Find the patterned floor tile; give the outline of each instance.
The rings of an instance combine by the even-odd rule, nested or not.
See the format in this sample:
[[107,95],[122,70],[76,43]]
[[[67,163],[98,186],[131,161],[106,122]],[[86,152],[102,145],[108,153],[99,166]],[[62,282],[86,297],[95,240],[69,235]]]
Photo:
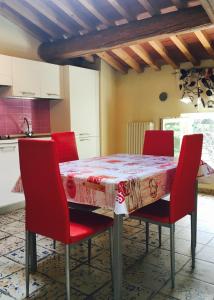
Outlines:
[[[128,239],[124,238],[122,241],[122,251],[123,255],[126,255],[131,257],[137,260],[145,256],[146,254],[146,252],[145,243],[139,243],[136,241],[135,241]],[[150,251],[153,251],[155,248],[152,246],[150,246]]]
[[197,258],[203,260],[207,261],[208,262],[214,263],[214,251],[213,247],[208,246],[204,246],[196,255]]
[[19,221],[15,221],[15,222],[2,226],[1,225],[1,230],[10,234],[13,234],[25,231],[25,225],[24,223]]
[[93,239],[92,237],[92,244],[94,244],[102,248],[110,250],[108,249],[110,249],[109,234],[108,232],[103,232],[105,233],[99,234],[100,235],[94,237]]
[[178,298],[176,298],[162,294],[159,293],[155,295],[151,295],[153,296],[147,300],[178,300]]
[[11,235],[5,232],[1,231],[0,232],[0,240],[5,238],[9,236]]
[[71,283],[71,287],[72,287],[76,289],[85,294],[89,295],[93,293],[98,289],[100,288],[109,281],[111,280],[111,277],[109,273],[94,268],[90,266],[84,264],[72,271]]
[[9,296],[5,294],[0,291],[0,300],[12,300],[13,299],[14,300],[14,298],[12,298]]
[[[52,251],[54,250],[53,245],[53,239],[48,238],[44,238],[44,237],[38,240],[37,241],[37,245],[41,246],[48,249]],[[63,244],[60,242],[56,241],[56,247],[55,251],[58,253],[64,254],[65,252],[65,248],[64,244]]]
[[[64,283],[65,281],[65,259],[64,255],[54,254],[53,255],[49,255],[46,259],[44,259],[39,263],[38,264],[38,272],[42,273],[46,275],[52,279],[58,282]],[[73,269],[80,265],[80,263],[72,259],[70,259],[70,266],[71,274]],[[72,274],[71,277],[72,279]]]
[[8,214],[9,217],[15,220],[16,220],[20,221],[25,222],[25,210],[23,209],[20,209],[13,211]]
[[[149,254],[144,257],[144,262],[157,266],[166,272],[170,272],[171,268],[170,263],[170,251],[162,249],[157,248],[151,253],[147,253]],[[180,270],[190,259],[190,258],[184,255],[176,253],[175,256],[175,267],[176,271]]]
[[0,259],[0,279],[9,275],[23,268],[23,266],[3,256],[1,256]]
[[214,238],[211,240],[210,240],[208,244],[207,245],[207,246],[214,247]]
[[[25,271],[21,270],[6,277],[0,280],[0,289],[11,296],[18,300],[24,299],[25,297]],[[39,273],[35,273],[30,276],[30,292],[32,293],[38,289],[45,285],[51,284],[51,280],[47,278],[47,277]]]
[[0,213],[0,225],[3,226],[10,223],[14,222],[14,219],[10,218],[7,214],[1,215]]
[[[149,245],[153,246],[154,247],[158,247],[159,245],[159,241],[158,232],[152,231],[150,231],[149,234]],[[146,241],[146,237],[145,230],[142,230],[137,233],[133,235],[131,239],[139,242],[140,243],[145,243]],[[169,235],[162,234],[162,239],[161,237],[162,243],[168,239],[169,239]]]
[[129,269],[128,269],[124,275],[125,280],[130,284],[136,284],[140,286],[141,285],[152,290],[153,292],[157,292],[159,289],[163,287],[166,282],[170,279],[170,272],[158,266],[152,265],[145,263],[143,259],[138,261]]
[[16,249],[20,248],[24,245],[24,241],[22,239],[12,236],[10,236],[4,239],[0,240],[0,255],[4,255],[10,252],[15,250]]
[[[83,244],[76,245],[71,247],[70,252],[70,256],[75,259],[82,262],[86,262],[88,259],[88,248],[87,243],[83,243]],[[104,251],[103,249],[95,245],[92,245],[91,253],[91,257],[94,257],[98,255],[103,251]]]
[[[214,236],[213,234],[197,230],[197,242],[203,244],[207,244]],[[181,238],[186,240],[191,241],[191,234],[190,227],[187,227],[187,228],[180,231],[176,234],[176,238]]]
[[[188,256],[191,256],[191,242],[183,239],[177,238],[175,240],[175,252],[178,253]],[[169,239],[162,243],[162,244],[161,248],[163,249],[170,250],[170,239]],[[196,253],[200,251],[204,245],[199,243],[197,243]]]
[[129,238],[132,239],[134,235],[140,233],[138,232],[142,232],[142,229],[140,228],[131,226],[124,224],[123,227],[123,236],[129,239]]
[[[23,266],[25,263],[25,247],[23,247],[21,248],[11,252],[8,254],[6,256],[11,259],[18,263],[22,264]],[[45,248],[38,246],[37,247],[37,261],[39,261],[52,254],[53,254],[53,252]]]
[[175,288],[171,290],[171,284],[170,282],[160,290],[160,293],[166,294],[170,296],[174,297],[180,300],[213,300],[214,292],[214,286],[193,278],[190,276],[185,276],[181,274],[177,274],[175,280]]
[[[143,285],[131,284],[125,281],[123,282],[122,299],[125,300],[144,300],[149,299],[153,292],[149,289],[142,286]],[[112,284],[110,283],[109,283],[106,285],[101,289],[97,292],[91,296],[88,297],[87,300],[113,300]]]
[[190,262],[184,266],[180,273],[182,273],[185,275],[194,277],[194,278],[214,285],[214,265],[211,263],[204,261],[196,259],[195,264],[195,266],[194,271],[191,266],[191,262]]

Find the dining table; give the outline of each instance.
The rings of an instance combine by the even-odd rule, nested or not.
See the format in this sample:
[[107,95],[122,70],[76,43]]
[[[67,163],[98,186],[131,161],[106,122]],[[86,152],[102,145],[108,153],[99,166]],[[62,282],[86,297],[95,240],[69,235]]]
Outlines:
[[[130,154],[116,154],[111,155],[65,162],[59,164],[60,172],[64,188],[68,201],[76,203],[96,206],[102,208],[111,210],[114,217],[113,234],[113,243],[112,247],[113,251],[113,298],[116,300],[122,299],[123,264],[122,259],[122,240],[123,220],[124,216],[128,216],[133,211],[156,201],[170,192],[177,166],[177,159],[173,157]],[[214,170],[202,161],[199,168],[198,178],[202,177],[214,172]],[[23,191],[20,178],[14,187],[14,191]],[[196,193],[196,201],[197,199],[197,191]]]

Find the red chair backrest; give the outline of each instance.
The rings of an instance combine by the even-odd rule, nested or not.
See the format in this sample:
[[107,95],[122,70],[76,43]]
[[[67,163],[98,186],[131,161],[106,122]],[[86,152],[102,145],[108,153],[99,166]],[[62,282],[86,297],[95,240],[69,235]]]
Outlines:
[[192,135],[186,135],[183,137],[182,144],[180,152],[178,164],[175,175],[170,195],[170,221],[174,222],[178,220],[194,210],[195,206],[195,189],[196,179],[198,171],[201,158],[203,138],[203,134],[194,134]]
[[146,130],[144,138],[143,153],[145,155],[168,156],[174,156],[174,131],[172,130]]
[[69,209],[68,211],[67,201],[60,174],[58,163],[58,158],[57,154],[56,143],[52,140],[49,141],[28,139],[19,139],[19,150],[20,168],[26,204],[26,229],[29,231],[40,234],[65,243],[68,243],[70,235]]
[[51,135],[52,139],[56,142],[57,146],[58,156],[58,161],[60,162],[64,162],[68,161],[77,160],[79,159],[78,154],[76,143],[75,134],[74,132],[60,132],[58,133],[52,133]]

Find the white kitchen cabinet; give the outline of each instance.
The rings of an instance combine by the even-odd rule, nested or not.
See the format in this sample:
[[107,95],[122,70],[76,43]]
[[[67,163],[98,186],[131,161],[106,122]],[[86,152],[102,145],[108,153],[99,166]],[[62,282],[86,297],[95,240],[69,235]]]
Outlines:
[[0,55],[0,85],[3,85],[8,86],[12,85],[12,58],[9,56],[4,55]]
[[12,92],[12,96],[23,97],[40,97],[41,95],[41,82],[40,69],[41,67],[39,62],[20,58],[14,58],[16,57],[12,58],[12,75],[13,79]]
[[77,135],[76,138],[77,147],[79,158],[83,159],[93,157],[99,156],[100,154],[100,145],[99,136],[94,137],[92,136],[87,136]]
[[65,68],[67,79],[67,84],[66,88],[69,92],[70,121],[70,130],[74,131],[76,135],[79,158],[87,158],[101,155],[100,154],[100,143],[99,114],[99,72],[94,70],[71,66],[66,66]]
[[41,71],[41,78],[40,76],[41,82],[41,98],[45,98],[58,99],[60,98],[60,79],[59,66],[57,65],[46,63],[41,62],[40,64],[41,66],[40,73]]
[[3,208],[20,203],[23,203],[24,199],[24,194],[20,193],[14,193],[11,191],[20,175],[19,164],[18,148],[18,144],[17,140],[11,140],[7,141],[0,141],[0,167],[1,165],[0,172],[0,212],[1,212]]
[[70,100],[70,109],[71,127],[77,135],[80,134],[84,134],[92,136],[99,136],[99,72],[97,71],[83,68],[70,66],[69,69],[69,78]]

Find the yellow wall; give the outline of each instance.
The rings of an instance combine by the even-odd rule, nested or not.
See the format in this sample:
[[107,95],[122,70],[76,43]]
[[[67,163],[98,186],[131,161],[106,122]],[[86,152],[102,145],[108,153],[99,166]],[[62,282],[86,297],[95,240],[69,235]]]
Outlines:
[[[158,129],[160,125],[160,119],[164,117],[178,117],[181,113],[196,112],[196,110],[191,104],[187,105],[179,101],[181,95],[178,86],[178,76],[170,66],[163,66],[161,71],[155,71],[148,67],[143,73],[139,74],[131,70],[127,75],[117,74],[116,105],[117,117],[116,115],[117,122],[115,128],[117,128],[116,148],[117,152],[126,152],[126,127],[128,122],[133,121],[154,121],[156,129]],[[168,99],[164,102],[159,101],[159,93],[164,92],[168,93]],[[214,65],[213,61],[203,62],[203,66],[207,65],[208,66]],[[180,67],[191,67],[187,63]]]
[[116,152],[116,141],[115,139],[116,135],[116,131],[115,131],[117,124],[115,117],[116,115],[116,86],[116,73],[109,65],[102,61],[101,63],[100,80],[100,120],[101,150],[101,154],[104,155],[108,154],[112,154]]
[[14,24],[9,21],[5,18],[1,16],[0,17],[0,53],[6,55],[20,57],[29,59],[38,60],[39,58],[37,54],[37,50],[40,43],[40,42],[35,39],[30,35],[24,31]]

